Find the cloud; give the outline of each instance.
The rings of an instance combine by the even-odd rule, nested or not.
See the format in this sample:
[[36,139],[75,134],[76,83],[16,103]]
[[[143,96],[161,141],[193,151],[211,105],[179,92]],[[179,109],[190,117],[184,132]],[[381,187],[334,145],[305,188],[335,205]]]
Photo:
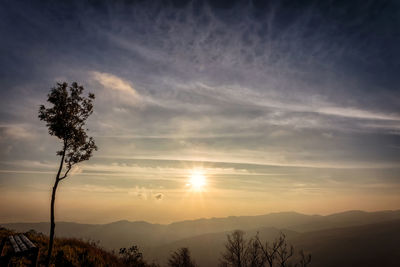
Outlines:
[[362,110],[354,108],[332,107],[325,107],[317,110],[317,112],[324,114],[331,115],[346,117],[363,119],[376,120],[387,120],[400,121],[400,116],[398,115],[385,114],[372,112],[367,110]]
[[156,200],[161,200],[165,197],[164,196],[162,193],[158,193],[153,195]]
[[0,134],[1,132],[0,141],[4,138],[15,140],[30,140],[34,138],[35,136],[29,128],[28,126],[21,124],[9,124],[7,125],[0,125]]
[[134,88],[129,81],[123,79],[115,75],[108,73],[104,73],[95,71],[91,71],[90,76],[96,81],[106,88],[109,89],[123,92],[138,97],[138,93],[137,92]]
[[69,176],[72,176],[80,174],[83,172],[83,168],[82,165],[74,165],[71,170],[69,174]]

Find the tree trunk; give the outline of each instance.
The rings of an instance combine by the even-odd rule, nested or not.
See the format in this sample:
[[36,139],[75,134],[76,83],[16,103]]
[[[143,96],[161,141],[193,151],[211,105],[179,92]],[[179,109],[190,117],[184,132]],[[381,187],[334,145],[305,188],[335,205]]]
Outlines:
[[63,166],[65,155],[65,145],[64,148],[59,168],[52,191],[51,203],[50,214],[50,231],[49,242],[48,253],[46,259],[45,266],[48,267],[50,266],[50,262],[53,246],[54,237],[55,225],[55,220],[54,211],[56,192],[57,188],[60,181],[60,176]]

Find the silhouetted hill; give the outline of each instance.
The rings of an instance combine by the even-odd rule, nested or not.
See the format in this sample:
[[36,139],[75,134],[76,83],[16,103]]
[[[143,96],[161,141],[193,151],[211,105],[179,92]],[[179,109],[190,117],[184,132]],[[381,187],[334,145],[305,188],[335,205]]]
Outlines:
[[400,211],[389,211],[367,212],[356,210],[352,211],[348,211],[325,216],[321,216],[308,223],[295,225],[290,227],[290,229],[301,232],[319,230],[338,227],[344,227],[376,223],[395,220],[400,219]]
[[294,212],[282,212],[280,213],[273,213],[265,215],[253,216],[232,216],[224,218],[216,218],[192,220],[173,223],[168,226],[170,230],[175,232],[177,231],[184,235],[191,236],[200,234],[209,233],[239,229],[243,229],[243,230],[261,227],[271,227],[288,228],[291,226],[299,224],[309,224],[323,216],[317,215],[306,215]]
[[[182,247],[188,247],[197,263],[201,266],[218,266],[218,260],[223,250],[228,234],[232,231],[224,231],[224,232],[205,234],[176,241],[166,245],[153,247],[144,251],[146,259],[153,260],[163,265],[166,265],[168,256],[174,251]],[[255,236],[258,231],[261,240],[274,240],[282,232],[289,236],[296,236],[300,233],[288,230],[282,230],[272,227],[265,227],[246,231],[246,236],[249,238]]]
[[313,255],[313,262],[312,266],[326,266],[324,267],[336,266],[399,266],[400,244],[400,220],[384,222],[374,224],[332,229],[302,233],[301,235],[292,238],[292,241],[295,246],[310,251]]
[[[316,215],[306,215],[293,212],[271,213],[271,214],[255,216],[234,216],[223,218],[215,218],[194,220],[177,222],[166,225],[157,224],[153,224],[141,221],[134,222],[126,221],[119,221],[107,224],[82,224],[66,222],[57,222],[56,229],[56,235],[59,237],[76,237],[93,240],[98,240],[102,246],[112,249],[117,249],[121,247],[126,247],[136,244],[145,248],[157,246],[192,237],[207,234],[225,232],[240,229],[247,231],[257,229],[272,227],[279,229],[286,229],[298,232],[302,232],[334,228],[376,223],[391,220],[400,219],[400,211],[384,211],[376,212],[348,211],[350,212],[339,213],[326,216]],[[7,228],[19,231],[27,231],[31,229],[48,234],[49,227],[49,223],[10,223],[1,225]]]
[[[400,220],[396,220],[387,222],[342,228],[329,229],[300,233],[287,230],[283,230],[287,237],[289,243],[293,244],[297,250],[303,249],[307,252],[312,254],[312,262],[311,266],[316,267],[353,266],[352,267],[384,266],[391,267],[399,266],[398,256],[400,255]],[[164,265],[171,252],[181,247],[188,247],[192,253],[193,257],[200,266],[217,266],[220,256],[224,249],[224,245],[228,232],[219,232],[221,233],[206,234],[177,241],[145,251],[145,256],[150,260],[155,260]],[[280,230],[276,228],[262,228],[247,231],[246,238],[252,238],[258,231],[262,240],[273,241],[279,234]]]

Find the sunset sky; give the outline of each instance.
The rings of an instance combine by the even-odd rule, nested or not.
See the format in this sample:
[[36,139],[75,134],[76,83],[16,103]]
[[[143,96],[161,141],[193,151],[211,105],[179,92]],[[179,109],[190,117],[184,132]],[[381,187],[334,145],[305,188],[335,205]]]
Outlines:
[[[56,205],[56,220],[92,223],[105,223],[123,219],[165,223],[184,219],[263,214],[282,211],[295,211],[310,214],[325,214],[354,209],[369,210],[400,209],[400,5],[398,1],[374,0],[344,1],[162,1],[33,1],[3,0],[0,7],[0,222],[48,221],[50,194],[59,159],[55,154],[62,144],[48,133],[45,124],[37,118],[39,105],[45,103],[49,91],[58,81],[77,82],[96,95],[94,111],[88,122],[89,134],[94,137],[99,149],[90,160],[81,164],[59,187]],[[199,186],[193,186],[192,175],[205,177]]]

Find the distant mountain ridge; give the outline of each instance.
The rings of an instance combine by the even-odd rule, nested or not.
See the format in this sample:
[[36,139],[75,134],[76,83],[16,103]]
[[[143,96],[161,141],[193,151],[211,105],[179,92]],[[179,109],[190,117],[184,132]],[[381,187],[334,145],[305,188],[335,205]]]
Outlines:
[[[398,255],[400,255],[400,220],[392,220],[383,222],[371,224],[328,229],[300,233],[298,232],[282,229],[272,228],[263,228],[247,230],[245,238],[248,239],[254,236],[258,232],[261,240],[272,240],[278,236],[281,231],[286,234],[288,242],[294,245],[297,252],[301,249],[312,254],[312,261],[311,266],[316,267],[335,267],[340,266],[363,267],[374,266],[385,267],[383,266],[392,267],[399,266]],[[154,260],[162,264],[166,264],[166,260],[172,251],[176,251],[179,247],[187,247],[191,250],[193,257],[200,266],[217,266],[226,241],[226,236],[229,232],[211,233],[180,240],[164,245],[159,246],[149,249],[144,253],[149,260]]]
[[[294,245],[296,249],[303,249],[313,255],[312,266],[318,267],[350,266],[355,267],[380,266],[385,267],[399,266],[397,259],[400,254],[400,210],[392,211],[367,212],[361,211],[348,211],[324,216],[320,215],[307,215],[294,212],[285,212],[254,216],[236,216],[182,221],[169,224],[154,224],[142,221],[131,222],[126,220],[118,221],[106,224],[83,224],[67,222],[56,222],[56,236],[61,237],[74,237],[100,241],[100,245],[108,249],[116,249],[138,245],[146,258],[149,262],[154,261],[164,265],[171,253],[182,247],[188,247],[199,266],[216,266],[223,250],[227,234],[236,229],[240,229],[246,232],[246,238],[250,238],[258,232],[262,240],[271,241],[283,231],[287,236],[288,242]],[[21,232],[33,229],[39,232],[48,233],[49,223],[16,223],[0,224],[1,226]]]
[[[396,220],[400,220],[400,210],[394,211],[381,211],[375,212],[353,211],[348,211],[324,216],[320,215],[307,215],[294,212],[285,212],[254,216],[233,216],[222,218],[215,218],[191,220],[176,222],[169,224],[152,224],[147,222],[141,221],[132,222],[124,220],[105,224],[83,224],[68,222],[57,222],[56,227],[56,235],[60,237],[75,237],[100,241],[100,245],[110,249],[116,249],[136,244],[142,247],[153,247],[196,236],[207,234],[232,231],[236,229],[249,230],[272,227],[279,229],[285,229],[297,232],[303,232],[320,230],[338,227],[345,227],[377,223],[387,221]],[[48,235],[49,224],[46,221],[39,223],[14,223],[0,224],[1,226],[18,231],[27,231],[31,229]]]

